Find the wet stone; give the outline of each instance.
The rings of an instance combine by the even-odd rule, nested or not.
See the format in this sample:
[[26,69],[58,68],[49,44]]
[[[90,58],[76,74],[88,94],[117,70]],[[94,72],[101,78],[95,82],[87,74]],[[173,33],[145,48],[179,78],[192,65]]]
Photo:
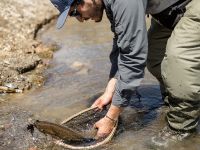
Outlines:
[[34,69],[41,61],[41,60],[37,55],[21,54],[20,56],[12,55],[11,56],[8,60],[8,65],[9,63],[8,67],[12,69],[17,71],[20,74],[27,72]]
[[45,149],[46,146],[50,144],[49,143],[51,139],[47,140],[46,136],[45,135],[40,133],[37,131],[36,130],[33,136],[26,130],[26,129],[28,122],[27,120],[31,118],[33,119],[33,115],[30,112],[21,110],[20,108],[15,107],[11,108],[6,106],[2,109],[4,110],[0,112],[0,121],[5,123],[1,125],[0,130],[0,148],[1,150],[14,149],[27,149],[32,148]]

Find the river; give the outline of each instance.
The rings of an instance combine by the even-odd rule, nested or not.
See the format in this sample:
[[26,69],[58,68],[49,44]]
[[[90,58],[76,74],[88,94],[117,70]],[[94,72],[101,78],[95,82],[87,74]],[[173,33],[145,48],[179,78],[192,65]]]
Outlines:
[[[90,106],[95,99],[104,91],[107,82],[110,67],[109,58],[109,54],[112,47],[112,39],[113,35],[110,31],[110,25],[105,17],[101,23],[94,23],[89,21],[85,23],[80,23],[72,18],[70,18],[62,30],[56,30],[54,24],[50,24],[40,32],[39,37],[44,43],[56,42],[61,47],[58,51],[54,53],[54,57],[50,63],[49,67],[44,73],[46,80],[43,87],[29,91],[23,94],[7,95],[1,95],[0,112],[0,121],[1,125],[0,134],[0,149],[21,149],[27,149],[31,147],[37,146],[42,149],[63,149],[52,144],[51,139],[47,138],[39,133],[36,135],[39,140],[37,140],[30,135],[26,130],[27,122],[31,122],[32,119],[46,120],[52,122],[59,123],[66,118]],[[134,149],[144,150],[153,149],[148,144],[149,139],[165,126],[165,121],[164,117],[167,109],[162,102],[158,83],[155,78],[153,78],[147,70],[145,76],[145,77],[137,91],[141,97],[139,101],[138,97],[134,97],[130,107],[126,108],[121,117],[122,123],[120,132],[111,140],[113,141],[98,149],[119,150],[136,150]],[[188,149],[193,150],[200,150],[200,134],[184,142],[176,144],[176,149],[184,150]],[[144,109],[146,113],[139,113]],[[175,149],[173,146],[167,149]],[[200,132],[200,127],[198,129]]]

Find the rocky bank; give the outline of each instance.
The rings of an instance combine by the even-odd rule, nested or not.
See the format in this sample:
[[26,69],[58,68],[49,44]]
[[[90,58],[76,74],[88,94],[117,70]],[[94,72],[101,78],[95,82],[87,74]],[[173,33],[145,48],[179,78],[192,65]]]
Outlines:
[[52,21],[56,17],[58,13],[49,0],[1,0],[0,3],[0,67],[0,93],[5,93],[22,92],[33,87],[41,86],[44,82],[44,78],[42,73],[47,66],[48,60],[52,58],[53,52],[57,47],[55,44],[45,45],[37,39],[37,34],[40,29],[46,24]]

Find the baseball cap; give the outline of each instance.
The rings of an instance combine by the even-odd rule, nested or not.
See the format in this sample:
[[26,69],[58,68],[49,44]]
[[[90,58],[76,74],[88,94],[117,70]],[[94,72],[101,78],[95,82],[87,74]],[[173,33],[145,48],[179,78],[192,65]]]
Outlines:
[[58,29],[62,28],[67,18],[70,8],[70,7],[74,1],[75,0],[50,0],[53,5],[59,10],[60,14],[58,18],[56,26]]

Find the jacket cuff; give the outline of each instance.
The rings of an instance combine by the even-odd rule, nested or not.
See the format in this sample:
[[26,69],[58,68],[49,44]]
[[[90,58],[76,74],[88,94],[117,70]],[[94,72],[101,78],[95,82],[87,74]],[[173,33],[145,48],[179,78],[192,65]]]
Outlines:
[[115,92],[112,99],[112,104],[118,107],[127,107],[129,104],[130,99],[131,101],[132,93],[122,92],[124,91],[120,92],[117,86],[116,87]]

